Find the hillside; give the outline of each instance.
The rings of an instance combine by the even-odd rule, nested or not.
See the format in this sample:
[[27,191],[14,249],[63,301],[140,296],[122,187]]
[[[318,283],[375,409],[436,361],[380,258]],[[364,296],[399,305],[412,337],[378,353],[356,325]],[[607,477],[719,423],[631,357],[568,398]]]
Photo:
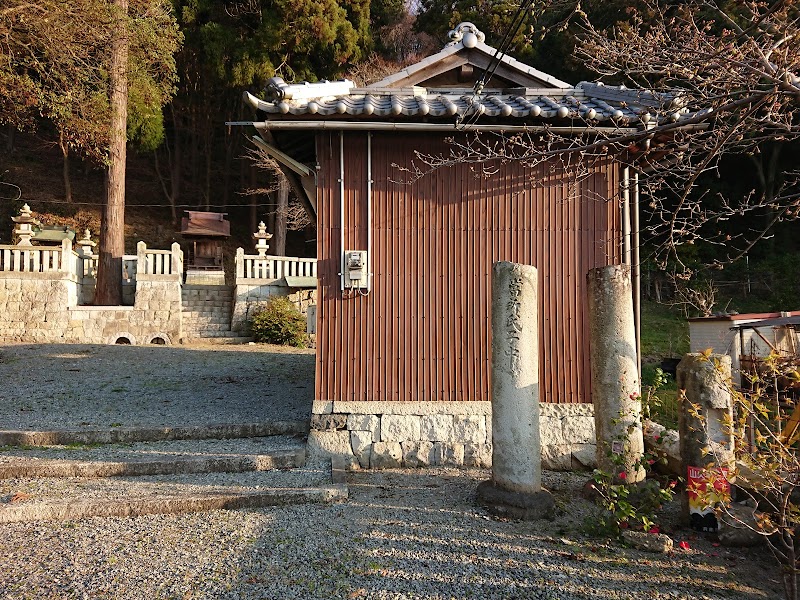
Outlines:
[[[23,203],[28,203],[38,218],[45,224],[70,226],[80,233],[88,227],[96,242],[100,229],[100,219],[104,195],[104,171],[100,168],[73,157],[70,167],[73,203],[66,203],[62,171],[63,161],[60,149],[46,134],[16,134],[13,152],[7,152],[7,140],[0,137],[0,181],[20,187],[21,197],[17,200],[17,189],[0,185],[0,243],[9,243],[13,226],[11,216],[16,214]],[[151,247],[165,248],[175,241],[180,241],[176,225],[172,223],[171,210],[155,169],[152,155],[129,151],[126,188],[125,239],[126,253],[135,253],[136,242],[142,240]],[[228,213],[232,235],[225,247],[226,256],[231,260],[238,246],[250,251],[253,246],[252,235],[259,219],[266,221],[270,198],[260,198],[258,210],[246,204],[251,198],[235,194],[235,200],[243,204],[232,206],[213,206],[209,209]],[[287,256],[313,256],[316,248],[313,242],[314,233],[289,232],[287,243]],[[203,204],[184,201],[177,208],[178,218],[187,210],[207,210]]]

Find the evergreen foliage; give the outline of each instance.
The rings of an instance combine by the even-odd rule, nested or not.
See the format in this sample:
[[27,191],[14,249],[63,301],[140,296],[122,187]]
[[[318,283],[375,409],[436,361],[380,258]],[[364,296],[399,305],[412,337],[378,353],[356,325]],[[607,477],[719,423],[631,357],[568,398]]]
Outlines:
[[280,296],[272,296],[265,307],[254,315],[251,324],[251,333],[255,340],[259,342],[300,347],[306,347],[306,319],[286,297]]

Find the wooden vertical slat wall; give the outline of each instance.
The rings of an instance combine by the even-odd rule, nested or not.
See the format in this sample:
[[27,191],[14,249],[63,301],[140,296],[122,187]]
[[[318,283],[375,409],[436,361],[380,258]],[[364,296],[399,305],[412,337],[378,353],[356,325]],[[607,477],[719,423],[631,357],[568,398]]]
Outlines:
[[319,287],[316,395],[317,400],[362,401],[490,401],[490,332],[491,266],[498,259],[536,265],[540,283],[540,381],[542,401],[562,403],[591,402],[585,283],[588,269],[620,262],[619,234],[618,167],[611,159],[598,165],[590,175],[576,182],[545,167],[527,168],[518,163],[503,164],[496,175],[485,178],[465,164],[437,170],[410,185],[399,182],[405,175],[392,164],[411,166],[415,150],[431,154],[449,153],[450,146],[437,135],[374,133],[372,143],[372,291],[367,295],[340,289],[341,251],[367,249],[367,133],[344,132],[345,162],[344,221],[340,212],[339,163],[339,132],[326,132],[318,134],[318,267]]

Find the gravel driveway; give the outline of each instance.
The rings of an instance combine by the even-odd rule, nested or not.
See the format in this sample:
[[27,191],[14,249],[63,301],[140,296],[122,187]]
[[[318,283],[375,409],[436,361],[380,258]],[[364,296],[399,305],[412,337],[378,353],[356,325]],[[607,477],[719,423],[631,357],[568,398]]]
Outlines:
[[[555,494],[558,516],[550,521],[516,522],[492,517],[474,503],[476,486],[490,476],[490,471],[439,469],[349,473],[350,500],[342,504],[293,506],[188,514],[7,524],[0,526],[0,600],[95,598],[129,600],[365,598],[376,599],[630,599],[769,600],[783,597],[778,572],[765,548],[727,550],[674,525],[678,502],[668,507],[664,531],[691,548],[666,555],[645,554],[611,542],[585,537],[583,524],[595,508],[579,496],[588,474],[544,473],[544,484]],[[267,346],[148,347],[40,345],[0,346],[0,429],[30,429],[251,422],[308,418],[313,394],[314,353]],[[88,480],[75,486],[90,495],[95,485]]]
[[211,423],[255,423],[273,420],[302,420],[310,417],[314,386],[314,351],[259,344],[247,345],[137,346],[109,345],[0,345],[0,429],[17,430],[151,426],[199,425]]
[[578,496],[586,475],[545,473],[545,484],[554,491],[560,512],[552,521],[517,522],[492,518],[473,503],[476,484],[489,475],[487,471],[434,469],[423,471],[397,471],[350,474],[350,501],[327,506],[309,505],[182,515],[3,525],[0,530],[0,599],[68,599],[99,598],[132,600],[179,599],[318,599],[341,598],[399,599],[621,599],[774,600],[781,597],[777,570],[764,549],[727,550],[681,530],[669,531],[676,540],[688,540],[691,549],[666,555],[647,554],[582,535],[581,522],[591,514],[592,506]]

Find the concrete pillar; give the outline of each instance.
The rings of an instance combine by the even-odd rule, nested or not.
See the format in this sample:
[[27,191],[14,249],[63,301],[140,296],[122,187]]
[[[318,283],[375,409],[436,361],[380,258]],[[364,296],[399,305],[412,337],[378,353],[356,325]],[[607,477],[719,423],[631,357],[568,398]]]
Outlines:
[[[677,384],[682,393],[679,416],[680,453],[683,472],[688,481],[690,467],[696,468],[695,476],[711,463],[731,470],[735,465],[733,427],[733,403],[731,389],[731,356],[715,354],[707,356],[700,353],[685,354],[677,368]],[[706,510],[692,510],[698,517],[690,517],[690,504],[688,494],[683,494],[683,513],[685,519],[699,529],[717,530],[717,523],[711,506]],[[701,522],[702,515],[706,519]]]
[[630,265],[615,265],[590,270],[587,276],[589,301],[591,379],[597,441],[597,463],[600,470],[613,475],[615,482],[635,483],[645,478],[645,471],[641,466],[644,450],[641,416],[640,384],[634,322]]
[[495,513],[522,519],[546,518],[552,511],[553,503],[551,495],[541,487],[541,448],[539,426],[538,290],[537,271],[534,267],[507,262],[496,262],[493,268],[492,291],[492,418],[493,468],[492,479],[481,484],[478,489],[478,495],[483,504]]

